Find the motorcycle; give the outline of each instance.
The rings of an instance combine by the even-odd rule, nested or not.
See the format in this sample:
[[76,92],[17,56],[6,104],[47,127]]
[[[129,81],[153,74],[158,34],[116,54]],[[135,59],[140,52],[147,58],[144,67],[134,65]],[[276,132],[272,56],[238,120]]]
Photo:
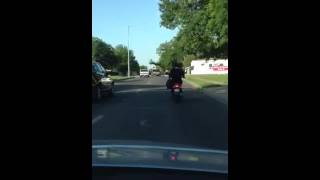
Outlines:
[[182,84],[180,83],[174,83],[172,87],[171,93],[174,98],[175,98],[175,100],[179,101],[181,99],[182,95]]

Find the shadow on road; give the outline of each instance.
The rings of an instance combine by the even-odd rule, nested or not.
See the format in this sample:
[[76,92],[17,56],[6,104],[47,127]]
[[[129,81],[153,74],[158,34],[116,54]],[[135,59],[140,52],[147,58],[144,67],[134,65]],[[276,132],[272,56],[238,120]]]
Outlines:
[[114,82],[121,84],[123,82],[134,82],[141,81],[141,79],[127,79],[123,80],[117,80]]
[[120,90],[129,89],[135,89],[150,88],[157,88],[161,87],[166,88],[165,84],[161,85],[150,85],[152,84],[148,85],[147,84],[141,85],[137,85],[121,84],[116,84],[115,86],[115,90],[119,90],[122,89]]
[[202,87],[204,88],[217,87],[221,87],[225,85],[215,84],[209,84],[211,85],[206,85]]
[[[161,84],[157,85],[151,84],[150,85],[146,84],[140,85],[141,84],[136,85],[124,84],[115,84],[115,90],[116,90],[122,89],[120,90],[128,89],[134,89],[149,88],[157,88],[164,87],[162,88],[167,89],[166,85],[165,84]],[[191,89],[191,87],[185,87],[187,86],[183,84],[183,86],[182,84],[183,89]]]
[[150,91],[130,93],[115,94],[113,98],[107,98],[96,105],[92,105],[93,117],[101,115],[107,118],[94,126],[93,133],[93,139],[109,139],[116,140],[120,139],[131,140],[150,140],[154,142],[167,142],[221,149],[227,149],[227,107],[223,105],[219,102],[211,99],[196,91],[190,89],[183,92],[182,98],[175,102],[170,91]]
[[[193,88],[187,83],[183,83],[183,90],[182,99],[176,101],[172,97],[170,90],[166,90],[165,79],[160,78],[152,80],[146,80],[136,79],[124,81],[115,84],[114,97],[108,97],[98,102],[92,104],[92,118],[94,119],[100,116],[105,117],[92,125],[92,140],[145,140],[154,142],[173,143],[218,149],[228,149],[228,132],[228,107],[222,103]],[[216,89],[207,89],[213,93],[223,87],[223,85],[215,85]]]

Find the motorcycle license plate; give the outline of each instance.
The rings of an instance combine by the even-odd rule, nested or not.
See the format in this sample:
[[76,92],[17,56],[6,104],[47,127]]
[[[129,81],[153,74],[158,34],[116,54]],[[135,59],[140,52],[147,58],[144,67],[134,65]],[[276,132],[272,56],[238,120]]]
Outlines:
[[180,90],[178,89],[174,89],[175,92],[180,92]]

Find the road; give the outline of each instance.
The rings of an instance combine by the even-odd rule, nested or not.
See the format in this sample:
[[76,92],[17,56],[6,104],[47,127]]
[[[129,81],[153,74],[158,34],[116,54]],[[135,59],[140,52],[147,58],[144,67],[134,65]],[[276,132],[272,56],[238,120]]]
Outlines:
[[174,101],[165,87],[166,77],[153,77],[149,78],[137,78],[115,83],[114,96],[92,104],[92,140],[142,140],[165,143],[171,143],[187,145],[199,147],[228,150],[228,109],[227,104],[220,101],[213,96],[209,96],[194,89],[187,83],[183,83],[184,95],[182,101],[178,102]]

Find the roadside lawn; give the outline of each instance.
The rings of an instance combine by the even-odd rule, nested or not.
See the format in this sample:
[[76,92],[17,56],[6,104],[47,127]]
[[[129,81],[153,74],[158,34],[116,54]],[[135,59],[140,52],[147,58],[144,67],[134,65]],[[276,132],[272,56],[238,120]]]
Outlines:
[[201,88],[216,87],[228,85],[228,75],[186,75],[186,79],[189,83],[198,88],[203,89]]
[[126,76],[110,76],[111,79],[115,81],[119,81],[133,78],[132,75],[130,78]]

